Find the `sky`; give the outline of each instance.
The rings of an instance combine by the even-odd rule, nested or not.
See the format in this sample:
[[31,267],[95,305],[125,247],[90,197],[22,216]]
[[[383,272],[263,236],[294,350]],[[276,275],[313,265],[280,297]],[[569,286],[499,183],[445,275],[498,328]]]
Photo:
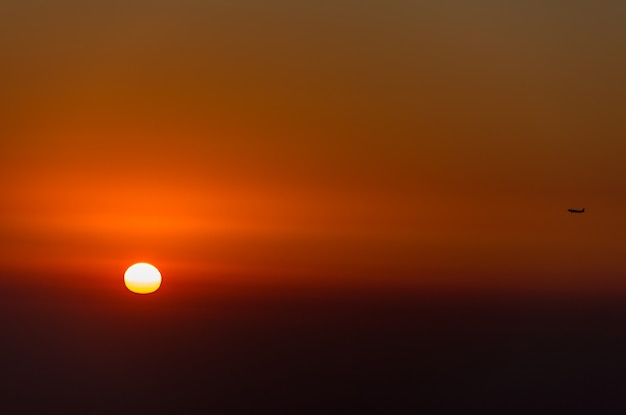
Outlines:
[[[394,303],[413,304],[428,293],[436,292],[464,302],[485,296],[556,296],[561,301],[584,298],[620,299],[626,292],[623,236],[626,230],[625,122],[622,109],[626,106],[626,4],[616,1],[347,1],[201,1],[185,0],[77,1],[5,0],[0,5],[0,272],[4,311],[28,327],[37,326],[35,315],[52,313],[48,325],[71,337],[72,327],[88,327],[65,316],[61,302],[72,304],[71,316],[95,312],[104,328],[82,343],[90,347],[116,330],[117,317],[102,312],[115,306],[143,314],[121,284],[124,270],[134,262],[150,262],[162,270],[163,287],[145,303],[160,317],[165,309],[188,322],[182,338],[189,342],[195,329],[216,318],[200,304],[215,301],[241,318],[244,339],[256,325],[253,311],[237,314],[226,298],[250,311],[259,303],[290,313],[296,309],[286,298],[304,296],[305,311],[330,302],[349,327],[347,313],[331,299],[347,295],[368,313]],[[14,351],[42,334],[38,330],[16,342]],[[149,341],[140,334],[127,334],[137,345]],[[267,324],[297,324],[272,316]],[[376,291],[388,302],[369,304]],[[170,335],[179,322],[171,316],[167,324]],[[365,329],[346,343],[374,333]],[[569,208],[586,209],[584,215],[568,214]],[[97,312],[80,309],[95,300]],[[147,338],[161,337],[154,324]],[[377,343],[391,351],[393,341]],[[389,322],[399,317],[382,313]],[[25,368],[15,362],[16,374]]]
[[[600,272],[604,279],[624,270],[619,242],[626,223],[622,218],[624,175],[622,165],[624,123],[619,110],[624,102],[623,7],[619,3],[489,2],[416,3],[292,2],[60,2],[4,2],[2,38],[3,70],[2,192],[3,266],[8,269],[92,269],[137,258],[210,272],[287,274],[295,278],[344,278],[382,271],[397,278],[430,282],[454,277],[456,283],[493,284],[492,279],[523,279],[531,285],[580,270]],[[587,207],[584,219],[564,215],[568,208]],[[572,283],[590,290],[589,281],[575,275]]]

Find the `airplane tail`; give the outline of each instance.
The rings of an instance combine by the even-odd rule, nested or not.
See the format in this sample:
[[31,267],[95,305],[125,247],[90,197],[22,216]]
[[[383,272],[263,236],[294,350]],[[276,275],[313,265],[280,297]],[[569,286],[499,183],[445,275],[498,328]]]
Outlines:
[[585,212],[585,208],[583,208],[581,212]]

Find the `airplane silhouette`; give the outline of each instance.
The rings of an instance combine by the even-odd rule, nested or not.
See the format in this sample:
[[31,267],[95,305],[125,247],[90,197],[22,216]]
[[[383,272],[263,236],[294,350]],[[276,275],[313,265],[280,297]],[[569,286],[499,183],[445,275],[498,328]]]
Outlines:
[[582,210],[570,209],[568,209],[568,212],[573,213],[584,213],[585,211],[584,207]]

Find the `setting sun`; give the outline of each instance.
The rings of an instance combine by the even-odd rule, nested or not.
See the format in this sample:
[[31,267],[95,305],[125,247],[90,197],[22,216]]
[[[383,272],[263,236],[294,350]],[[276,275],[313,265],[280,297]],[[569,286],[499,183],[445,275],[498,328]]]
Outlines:
[[142,294],[146,294],[154,292],[160,287],[162,278],[160,273],[157,268],[150,264],[146,263],[138,263],[129,267],[124,274],[124,281],[127,288],[134,293]]

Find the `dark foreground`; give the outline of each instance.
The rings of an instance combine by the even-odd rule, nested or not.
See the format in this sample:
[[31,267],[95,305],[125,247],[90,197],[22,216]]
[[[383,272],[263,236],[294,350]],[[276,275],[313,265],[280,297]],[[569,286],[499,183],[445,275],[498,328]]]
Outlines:
[[169,298],[165,290],[151,297],[133,295],[122,290],[98,294],[54,288],[27,289],[16,285],[4,287],[0,305],[1,413],[172,413],[407,414],[488,413],[499,414],[626,414],[626,301],[552,296],[511,296],[405,292],[388,290],[354,291],[349,289],[317,290],[298,288],[279,290],[214,287],[214,291],[179,293]]

